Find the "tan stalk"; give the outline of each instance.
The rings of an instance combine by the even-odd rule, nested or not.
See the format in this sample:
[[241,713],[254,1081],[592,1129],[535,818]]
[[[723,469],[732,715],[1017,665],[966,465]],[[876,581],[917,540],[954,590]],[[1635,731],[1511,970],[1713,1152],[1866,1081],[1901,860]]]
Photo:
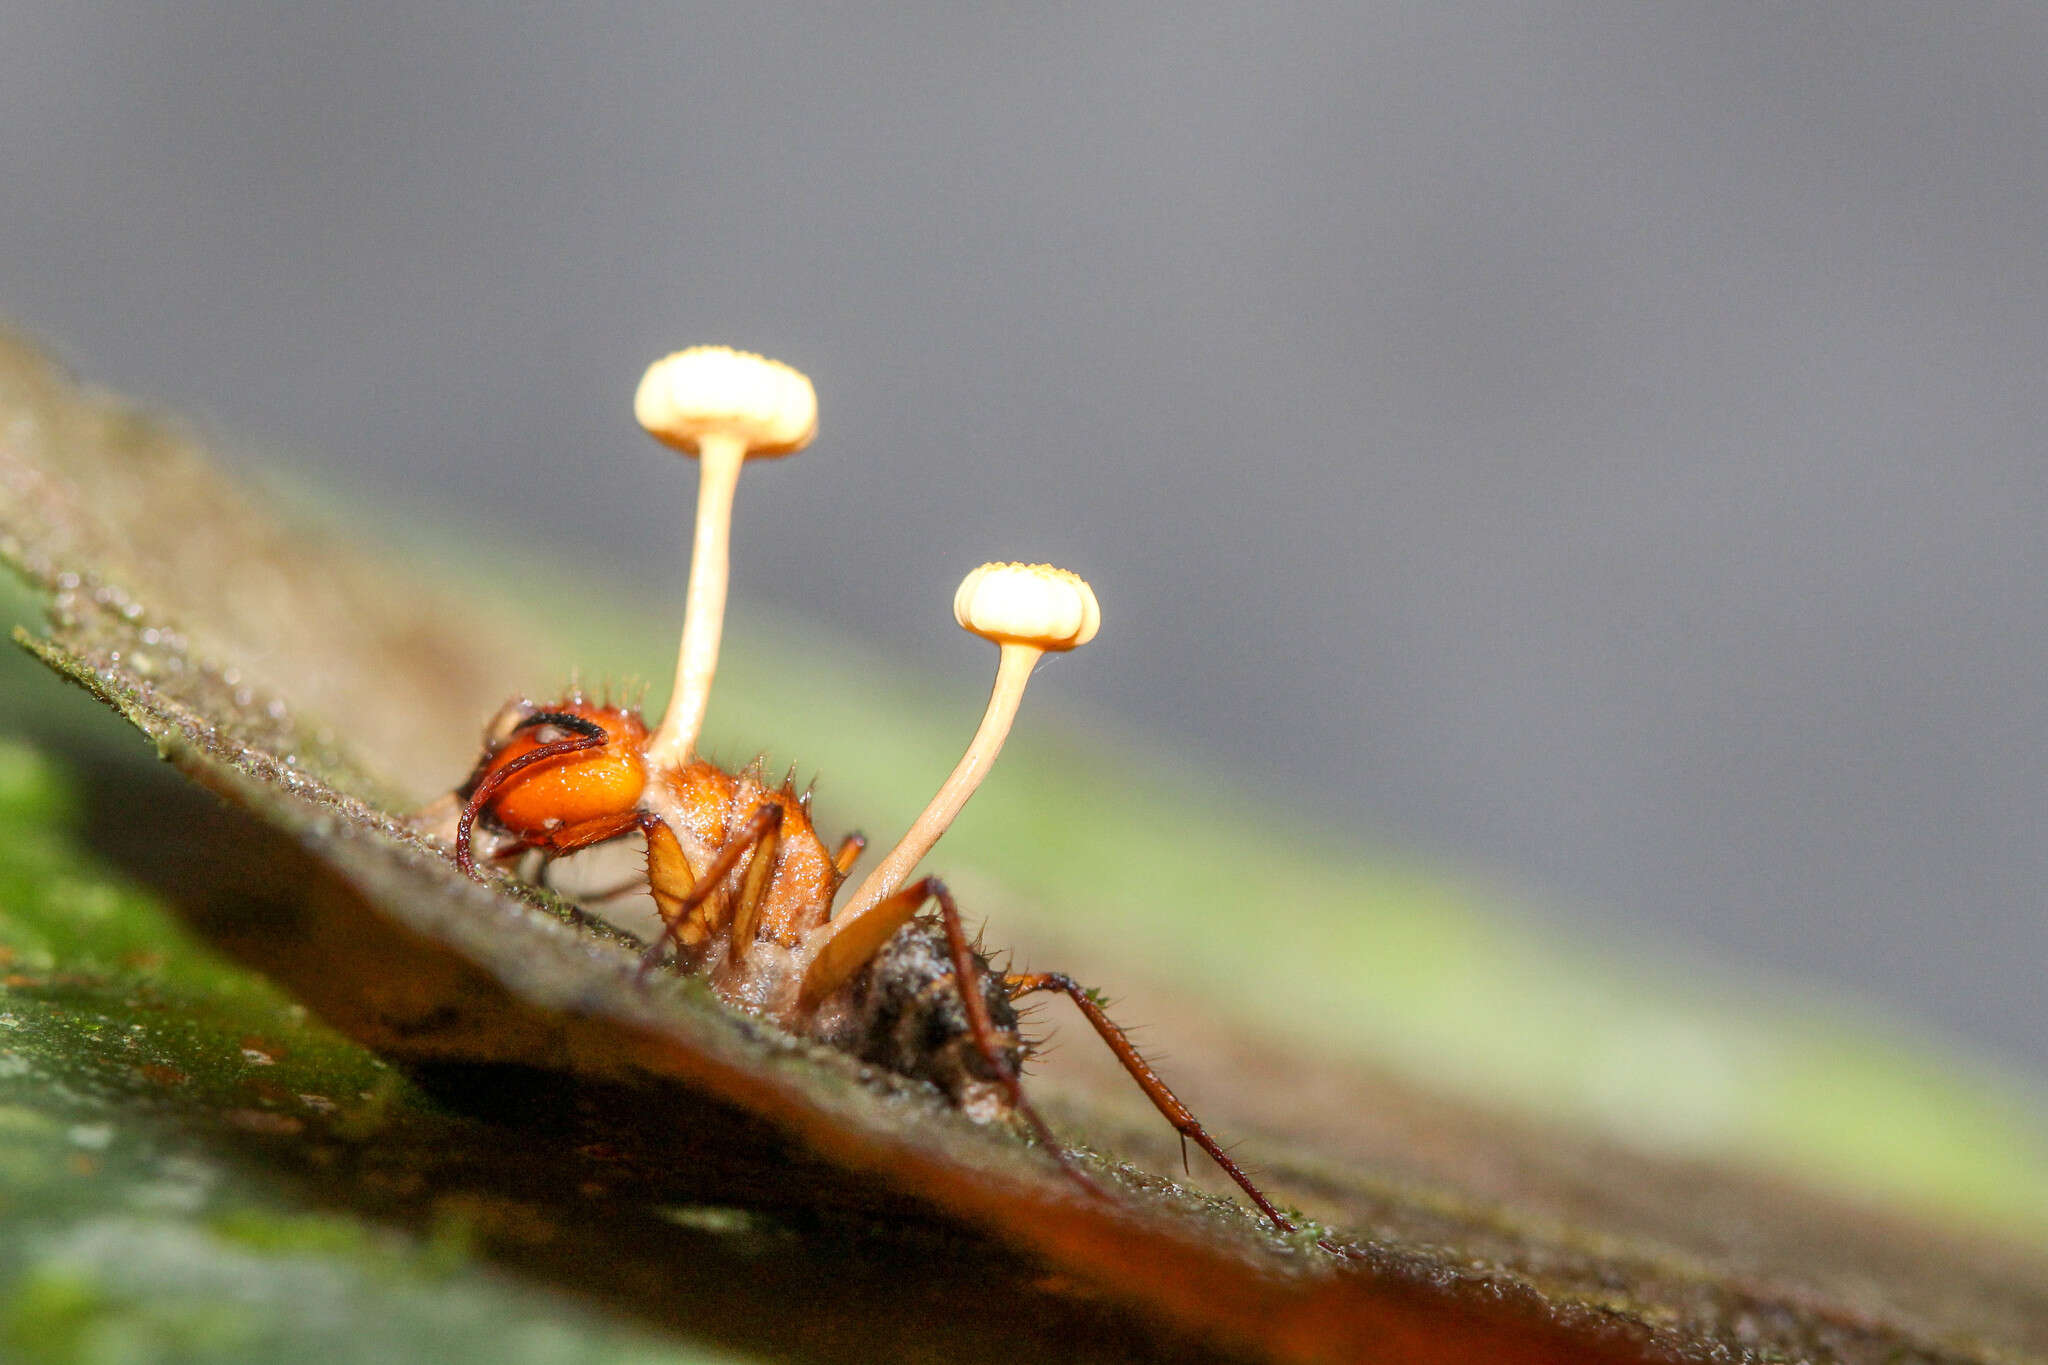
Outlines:
[[746,459],[787,454],[805,447],[816,433],[816,394],[808,378],[781,363],[722,347],[698,347],[672,354],[649,368],[635,395],[635,416],[654,437],[700,460],[700,480],[688,594],[674,690],[662,720],[648,743],[647,758],[656,766],[681,764],[691,757],[704,720],[719,653],[729,577],[731,516],[739,473]]
[[899,843],[878,863],[833,920],[851,920],[904,885],[917,864],[930,852],[976,790],[1000,752],[1011,729],[1031,672],[1044,651],[1030,645],[1001,642],[997,671],[989,702],[977,731],[958,764]]
[[985,714],[963,757],[904,837],[874,869],[832,919],[813,934],[817,949],[802,992],[808,1001],[821,1000],[846,979],[919,907],[896,895],[916,866],[938,841],[986,775],[1010,732],[1033,667],[1044,653],[1071,650],[1093,638],[1100,625],[1100,608],[1090,587],[1075,574],[1046,565],[987,564],[967,575],[955,597],[955,614],[960,626],[999,645],[997,672]]
[[705,437],[699,449],[700,481],[683,629],[679,645],[674,686],[664,716],[649,742],[648,758],[656,764],[679,764],[690,759],[706,714],[722,640],[722,623],[729,585],[730,525],[737,484],[747,451],[738,438],[722,433]]

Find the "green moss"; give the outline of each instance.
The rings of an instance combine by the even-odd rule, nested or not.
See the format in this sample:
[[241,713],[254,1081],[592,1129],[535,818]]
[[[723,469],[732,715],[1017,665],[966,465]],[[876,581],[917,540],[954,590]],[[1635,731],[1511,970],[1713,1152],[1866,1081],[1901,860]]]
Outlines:
[[55,763],[16,741],[0,742],[0,1013],[0,1340],[7,1358],[37,1365],[128,1365],[180,1361],[379,1361],[683,1362],[723,1358],[669,1345],[506,1282],[471,1256],[473,1236],[450,1217],[411,1233],[351,1212],[307,1207],[269,1175],[231,1156],[237,1144],[321,1146],[363,1141],[394,1123],[431,1120],[435,1109],[373,1056],[309,1019],[301,1006],[194,941],[163,905],[99,865],[77,840],[78,801]]
[[246,1351],[260,1332],[258,1315],[229,1300],[209,1302],[123,1294],[89,1271],[69,1266],[50,1266],[33,1271],[0,1306],[0,1335],[23,1361],[44,1365],[132,1365],[184,1359],[217,1359]]
[[319,1213],[281,1214],[271,1210],[245,1208],[225,1212],[210,1223],[210,1230],[223,1241],[254,1252],[276,1255],[312,1254],[368,1258],[372,1244],[362,1223],[345,1216]]

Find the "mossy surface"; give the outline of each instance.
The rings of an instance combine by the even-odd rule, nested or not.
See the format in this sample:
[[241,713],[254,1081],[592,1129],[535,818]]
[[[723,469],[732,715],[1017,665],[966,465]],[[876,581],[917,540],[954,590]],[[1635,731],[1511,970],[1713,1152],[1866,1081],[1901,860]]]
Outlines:
[[[402,1331],[411,1305],[525,1286],[498,1326],[573,1351],[658,1349],[634,1333],[824,1360],[873,1356],[1171,1358],[2011,1360],[2048,1350],[2048,1279],[2035,1252],[1971,1235],[1996,1210],[2009,1228],[2038,1228],[2048,1165],[2023,1105],[1834,1028],[1760,1029],[1740,991],[1687,1013],[1495,926],[1445,882],[1262,830],[1258,821],[1104,773],[1102,758],[1029,747],[949,843],[981,905],[1069,946],[1080,914],[1114,945],[1146,934],[1151,963],[1181,984],[1172,1037],[1217,1061],[1175,1063],[1240,1100],[1230,1116],[1281,1202],[1310,1212],[1342,1254],[1328,1255],[1177,1179],[1173,1145],[1125,1090],[1048,1087],[1058,1125],[1119,1156],[1083,1158],[1116,1202],[1086,1200],[1013,1134],[976,1128],[925,1093],[728,1013],[690,981],[636,982],[626,947],[531,888],[474,886],[390,814],[464,770],[475,724],[510,685],[544,686],[546,664],[419,583],[369,569],[334,540],[287,530],[212,473],[196,443],[13,352],[0,360],[0,545],[50,613],[32,652],[127,720],[227,807],[121,752],[63,701],[31,698],[23,722],[71,773],[22,756],[52,855],[23,875],[113,888],[99,922],[55,889],[0,903],[29,963],[19,990],[74,1022],[42,1016],[22,1123],[52,1155],[157,1126],[269,1196],[171,1217],[158,1241],[128,1213],[50,1212],[51,1237],[93,1238],[144,1267],[203,1237],[235,1257],[353,1266],[392,1295],[378,1326]],[[763,652],[729,670],[720,724],[737,735],[794,723],[808,760],[851,775],[839,798],[888,822],[951,744],[861,689],[803,690]],[[160,1351],[276,1358],[290,1314],[249,1329],[199,1295],[119,1291],[60,1260],[15,1271],[18,1318],[37,1341],[88,1341],[106,1303],[141,1304],[109,1332]],[[1886,1170],[1919,1201],[1966,1207],[1948,1226],[1869,1212],[1703,1159],[1702,1124],[1732,1104],[1756,1156],[1787,1150]],[[1718,1062],[1630,1094],[1689,1156],[1646,1156],[1588,1117],[1569,1049],[1602,1046],[1652,1066],[1676,1042]],[[1555,1099],[1548,1122],[1430,1094],[1368,1060],[1419,1063],[1389,1041],[1420,1028],[1468,1079],[1516,1073],[1523,1100]],[[1398,979],[1362,990],[1318,961],[1356,951]],[[1259,856],[1276,866],[1254,903],[1212,872]],[[1857,1129],[1889,1115],[1892,1165]],[[887,773],[853,763],[853,740],[892,755]],[[31,1153],[25,1186],[69,1188]],[[119,1052],[136,1022],[159,1064]],[[260,968],[290,999],[213,955]],[[104,1111],[64,1110],[79,1094],[103,1096]]]
[[14,741],[0,747],[0,1109],[0,1357],[25,1362],[275,1361],[295,1357],[334,1361],[690,1362],[728,1357],[685,1347],[509,1278],[473,1254],[474,1224],[490,1204],[449,1201],[414,1226],[323,1203],[313,1182],[288,1175],[379,1146],[386,1130],[444,1123],[414,1085],[377,1058],[320,1024],[274,987],[201,947],[153,897],[103,866],[78,837],[79,803],[53,762]]

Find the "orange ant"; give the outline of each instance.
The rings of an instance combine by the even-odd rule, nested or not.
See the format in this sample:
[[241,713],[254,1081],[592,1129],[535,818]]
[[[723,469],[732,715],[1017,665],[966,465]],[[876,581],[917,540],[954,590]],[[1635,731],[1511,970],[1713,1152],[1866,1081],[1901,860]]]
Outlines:
[[[965,577],[953,602],[958,624],[1000,646],[988,710],[963,758],[901,842],[834,908],[866,841],[854,834],[829,851],[809,820],[809,795],[764,785],[758,766],[733,774],[694,754],[718,655],[728,578],[728,538],[734,491],[744,461],[800,451],[816,432],[817,401],[809,379],[781,363],[715,346],[670,354],[649,369],[635,396],[636,417],[654,437],[700,461],[700,488],[686,611],[674,691],[663,719],[651,733],[637,712],[572,695],[548,707],[516,701],[493,722],[480,763],[442,809],[461,803],[455,838],[457,864],[477,878],[476,844],[500,862],[536,849],[546,860],[636,833],[646,840],[646,882],[664,926],[642,961],[643,973],[664,962],[705,978],[724,1001],[894,1072],[933,1083],[977,1122],[1019,1115],[1068,1173],[1093,1192],[1020,1088],[1020,1068],[1028,1053],[1014,1002],[1039,991],[1066,994],[1173,1128],[1207,1153],[1281,1232],[1295,1228],[1177,1098],[1090,993],[1062,973],[998,974],[968,940],[954,899],[937,877],[908,878],[959,812],[1002,747],[1036,661],[1087,643],[1101,624],[1096,596],[1079,576],[1047,565],[985,564]],[[918,916],[927,903],[937,903],[938,923]]]

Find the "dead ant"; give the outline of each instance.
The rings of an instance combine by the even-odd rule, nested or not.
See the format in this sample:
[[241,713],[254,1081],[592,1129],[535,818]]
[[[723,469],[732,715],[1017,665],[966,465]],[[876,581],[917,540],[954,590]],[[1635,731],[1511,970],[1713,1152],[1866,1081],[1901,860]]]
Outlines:
[[[1067,1172],[1093,1192],[1022,1091],[1018,1075],[1028,1053],[1014,1002],[1039,991],[1066,994],[1169,1123],[1212,1158],[1281,1232],[1295,1229],[1160,1078],[1092,995],[1063,973],[998,974],[968,940],[954,898],[936,877],[907,880],[982,780],[1004,742],[1037,659],[1086,644],[1101,624],[1096,596],[1079,576],[1047,565],[985,564],[965,577],[954,598],[958,624],[1000,647],[989,708],[963,758],[907,834],[835,911],[837,897],[866,843],[854,834],[829,851],[809,820],[810,795],[766,785],[757,766],[732,774],[694,754],[717,661],[727,589],[729,518],[744,461],[797,452],[815,435],[817,404],[810,380],[783,364],[721,347],[696,347],[669,356],[650,367],[635,396],[635,415],[652,436],[700,461],[700,487],[685,619],[674,691],[660,725],[650,733],[634,709],[593,702],[577,692],[550,706],[513,702],[492,724],[477,768],[439,809],[461,811],[454,830],[457,863],[473,877],[479,837],[489,860],[506,861],[535,850],[546,860],[636,833],[646,840],[646,883],[665,926],[643,958],[643,972],[673,954],[675,969],[704,977],[726,1002],[899,1074],[932,1082],[977,1122],[1019,1115]],[[938,921],[919,917],[926,903],[937,903]]]

